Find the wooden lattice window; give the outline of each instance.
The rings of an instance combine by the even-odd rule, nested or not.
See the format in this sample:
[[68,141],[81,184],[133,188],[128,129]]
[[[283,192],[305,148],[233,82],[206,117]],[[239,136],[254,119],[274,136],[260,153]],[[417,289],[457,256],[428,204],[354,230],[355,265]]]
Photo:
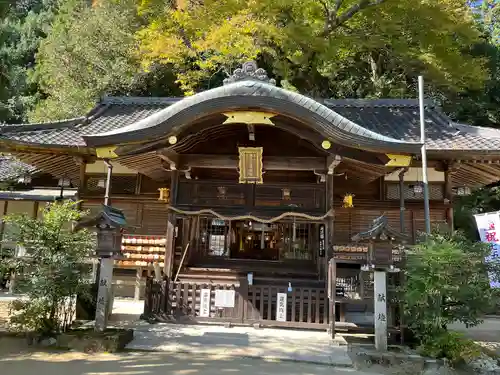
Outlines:
[[186,182],[188,181],[179,183],[179,186],[177,200],[178,204],[191,204],[199,206],[231,206],[244,205],[246,201],[246,197],[247,185],[241,184],[232,184],[221,182],[216,183],[212,182]]
[[[415,201],[416,200],[423,200],[424,196],[423,192],[415,192],[413,186],[419,182],[408,182],[403,185],[403,195],[405,200]],[[444,184],[440,183],[429,183],[429,200],[444,200]],[[399,184],[395,183],[386,184],[386,198],[389,200],[399,200],[400,198]]]
[[[121,195],[126,194],[135,194],[137,182],[137,175],[114,175],[111,179],[111,194]],[[87,177],[86,184],[86,189],[87,193],[92,194],[100,195],[105,193],[105,186],[106,176],[104,175],[100,176],[98,175]]]
[[154,180],[144,175],[140,175],[141,181],[140,186],[141,184],[140,193],[143,194],[153,194],[159,196],[159,189],[162,188],[169,188],[170,186],[170,181],[160,181]]
[[268,186],[264,185],[255,187],[255,206],[266,207],[281,207],[285,208],[297,207],[302,209],[317,210],[324,208],[324,190],[320,189],[318,185],[304,186],[296,186],[292,185],[286,186]]

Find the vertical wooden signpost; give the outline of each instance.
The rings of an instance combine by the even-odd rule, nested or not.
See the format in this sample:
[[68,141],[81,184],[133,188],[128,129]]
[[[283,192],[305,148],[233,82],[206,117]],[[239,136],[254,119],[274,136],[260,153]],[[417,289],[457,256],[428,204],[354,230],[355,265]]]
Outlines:
[[287,321],[287,293],[277,293],[277,297],[276,316],[276,321],[285,322]]
[[211,292],[210,289],[201,289],[200,292],[200,309],[199,316],[202,317],[210,317],[210,296]]

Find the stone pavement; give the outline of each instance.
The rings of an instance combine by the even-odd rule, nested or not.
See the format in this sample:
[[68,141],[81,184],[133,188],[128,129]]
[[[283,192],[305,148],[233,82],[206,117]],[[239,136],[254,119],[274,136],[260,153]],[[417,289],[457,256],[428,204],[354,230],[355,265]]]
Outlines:
[[276,329],[256,329],[252,327],[237,327],[227,328],[219,326],[162,324],[145,325],[141,324],[134,327],[134,339],[126,348],[130,350],[155,351],[173,353],[190,353],[198,355],[208,355],[255,358],[303,362],[342,367],[349,367],[353,365],[348,355],[348,349],[345,341],[341,338],[332,341],[326,332]]
[[224,374],[247,375],[376,375],[381,372],[369,372],[359,371],[352,368],[335,368],[313,364],[269,361],[245,358],[237,359],[230,357],[184,354],[176,354],[152,352],[106,354],[106,353],[87,354],[74,352],[56,353],[39,352],[19,354],[18,352],[12,355],[2,352],[0,340],[0,374],[5,375],[144,375],[219,375]]

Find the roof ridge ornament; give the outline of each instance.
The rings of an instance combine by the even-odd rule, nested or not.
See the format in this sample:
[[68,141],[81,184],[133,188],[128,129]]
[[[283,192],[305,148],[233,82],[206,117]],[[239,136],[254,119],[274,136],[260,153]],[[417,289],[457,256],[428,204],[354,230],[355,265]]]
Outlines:
[[243,63],[241,68],[235,69],[232,75],[225,79],[224,78],[223,84],[225,85],[240,81],[250,80],[253,81],[259,81],[267,83],[267,84],[276,85],[276,80],[268,77],[267,72],[263,68],[259,68],[255,61],[250,61]]

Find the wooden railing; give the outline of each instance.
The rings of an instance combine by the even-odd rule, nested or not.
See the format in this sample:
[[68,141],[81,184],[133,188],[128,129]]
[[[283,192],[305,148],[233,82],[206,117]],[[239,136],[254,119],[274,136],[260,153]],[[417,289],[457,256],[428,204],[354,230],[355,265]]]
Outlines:
[[[174,282],[167,280],[157,281],[149,277],[146,282],[144,318],[162,321],[187,322],[199,323],[214,321],[233,323],[258,324],[265,326],[324,329],[329,321],[328,297],[326,288],[314,286],[295,286],[290,289],[286,286],[272,285],[248,285],[247,280],[242,278],[239,283],[231,284],[226,284],[187,282]],[[348,302],[370,303],[373,299],[373,282],[355,277],[337,278],[336,293],[336,302],[342,312],[341,305]],[[217,290],[234,290],[234,307],[216,307],[216,294]],[[393,310],[398,307],[395,285],[388,283],[388,296],[389,308]],[[200,311],[202,302],[201,297],[203,289],[210,290],[208,308],[203,315]],[[287,306],[279,320],[277,315],[278,293],[284,293],[286,297],[283,307]]]
[[[300,327],[312,327],[323,328],[328,322],[328,300],[325,288],[310,288],[306,287],[294,288],[290,291],[286,288],[267,286],[249,286],[248,291],[247,307],[245,316],[245,320],[268,324],[274,321],[273,325]],[[277,304],[277,297],[278,293],[284,293],[287,295],[286,304],[286,322],[276,322]]]
[[[144,312],[145,317],[162,321],[190,321],[195,322],[218,321],[253,324],[257,323],[262,325],[313,328],[324,328],[328,321],[328,299],[324,288],[297,287],[289,291],[287,287],[279,287],[267,285],[247,285],[244,281],[239,285],[170,282],[166,280],[156,281],[149,277],[146,283],[145,305]],[[234,307],[219,308],[215,306],[215,296],[216,290],[235,290]],[[277,293],[286,293],[286,321],[277,321]],[[209,317],[200,317],[201,295],[201,289],[210,289]]]

